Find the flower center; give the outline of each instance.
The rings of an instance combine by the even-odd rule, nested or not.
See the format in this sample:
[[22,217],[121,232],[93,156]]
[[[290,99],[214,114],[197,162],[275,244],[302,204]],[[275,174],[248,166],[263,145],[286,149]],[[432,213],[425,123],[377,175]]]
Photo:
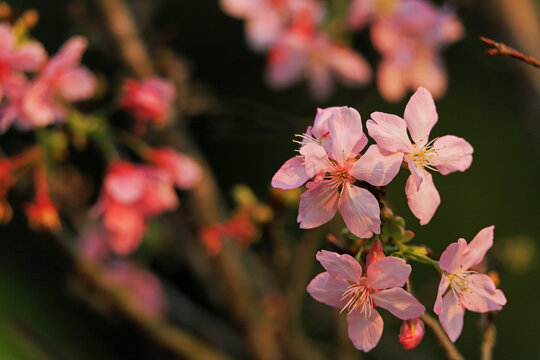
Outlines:
[[349,313],[358,309],[362,315],[363,312],[366,317],[371,317],[371,310],[374,306],[373,301],[371,295],[371,290],[365,286],[364,282],[360,283],[351,283],[347,288],[340,299],[340,301],[346,301],[345,305],[342,308],[341,313],[345,311]]
[[410,159],[414,162],[417,167],[422,169],[424,168],[428,168],[431,170],[436,171],[438,170],[431,165],[431,161],[434,157],[438,156],[438,149],[433,147],[433,142],[439,138],[435,138],[425,145],[421,144],[413,144],[413,150],[408,154],[407,154]]
[[351,167],[350,161],[348,161],[342,166],[336,163],[331,162],[331,169],[329,169],[329,174],[324,178],[331,181],[331,186],[338,187],[346,183],[353,183],[356,181],[354,177],[349,174],[349,171]]
[[474,271],[463,271],[460,269],[455,272],[446,275],[446,276],[450,284],[450,288],[458,300],[460,295],[462,295],[466,292],[470,292],[469,285],[470,283],[469,276],[477,272]]

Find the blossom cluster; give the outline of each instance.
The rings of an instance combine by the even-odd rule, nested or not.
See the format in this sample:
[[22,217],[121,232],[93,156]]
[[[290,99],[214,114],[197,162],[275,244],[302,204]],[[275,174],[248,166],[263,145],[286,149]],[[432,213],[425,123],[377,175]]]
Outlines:
[[382,96],[389,101],[397,101],[404,97],[406,90],[424,86],[437,98],[445,92],[447,81],[445,68],[439,53],[442,48],[463,37],[463,27],[450,7],[439,8],[427,0],[351,0],[345,11],[340,6],[329,4],[326,8],[319,0],[221,0],[221,7],[227,14],[244,20],[248,42],[255,51],[267,51],[266,79],[271,87],[277,89],[288,87],[306,77],[311,93],[317,98],[325,98],[332,92],[335,77],[348,86],[362,86],[368,84],[372,77],[371,67],[362,54],[348,45],[344,39],[350,38],[355,32],[369,27],[372,44],[383,58],[377,68],[376,81]]
[[[402,288],[408,279],[411,269],[405,260],[416,260],[433,264],[442,275],[434,311],[452,341],[456,340],[462,330],[464,310],[480,312],[500,310],[506,302],[504,295],[487,275],[478,273],[475,267],[482,261],[486,252],[492,245],[494,227],[485,228],[468,244],[463,238],[447,247],[438,262],[428,257],[424,248],[406,245],[412,236],[399,227],[397,232],[388,229],[396,224],[386,207],[383,214],[380,208],[386,206],[382,199],[369,191],[389,185],[402,167],[410,172],[405,188],[409,207],[422,226],[430,222],[441,200],[429,170],[445,175],[458,171],[465,171],[471,165],[473,148],[466,140],[452,135],[442,136],[429,141],[429,134],[439,118],[430,91],[420,86],[406,105],[403,117],[379,112],[373,112],[366,125],[368,134],[376,142],[361,153],[369,141],[363,130],[361,118],[357,111],[348,107],[334,107],[318,110],[313,126],[309,126],[304,134],[300,135],[298,155],[285,162],[272,179],[272,186],[281,189],[292,189],[306,184],[307,189],[300,197],[298,220],[301,228],[315,228],[331,220],[339,212],[349,232],[359,240],[361,245],[356,258],[327,251],[318,252],[317,259],[326,270],[309,284],[308,292],[317,300],[348,312],[349,336],[358,349],[368,351],[376,345],[382,333],[383,323],[375,307],[385,308],[404,322],[400,339],[405,348],[412,348],[420,342],[423,326],[419,319],[424,313],[424,307],[409,293]],[[360,264],[362,252],[367,244],[371,244],[364,271]],[[386,257],[385,250],[398,248]]]

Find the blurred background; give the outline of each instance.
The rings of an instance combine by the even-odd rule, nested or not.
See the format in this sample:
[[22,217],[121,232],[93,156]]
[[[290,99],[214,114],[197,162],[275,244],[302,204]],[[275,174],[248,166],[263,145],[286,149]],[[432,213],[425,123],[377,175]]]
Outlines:
[[[401,115],[411,92],[397,104],[385,101],[373,83],[361,88],[337,87],[327,100],[313,100],[304,81],[284,90],[271,90],[264,80],[265,55],[251,51],[246,42],[243,22],[224,13],[217,1],[154,1],[134,0],[127,3],[157,70],[181,80],[186,89],[178,102],[180,122],[148,136],[150,143],[190,143],[214,174],[220,203],[219,215],[192,210],[199,198],[180,192],[181,207],[153,222],[133,260],[159,277],[167,298],[167,323],[149,326],[99,293],[73,270],[78,266],[47,235],[31,231],[17,203],[24,195],[10,195],[14,210],[13,220],[0,228],[0,359],[169,359],[193,357],[169,344],[191,349],[202,359],[218,359],[198,348],[209,346],[235,359],[343,359],[444,358],[429,331],[418,348],[405,352],[397,340],[400,321],[384,314],[385,330],[378,346],[366,355],[355,350],[346,337],[345,316],[309,297],[304,288],[312,277],[324,269],[315,261],[314,253],[321,248],[332,249],[325,236],[341,232],[339,218],[321,228],[308,231],[297,229],[295,198],[270,190],[270,179],[283,162],[294,154],[293,134],[302,133],[313,120],[317,107],[348,105],[358,110],[365,121],[374,110]],[[387,190],[387,197],[415,234],[415,242],[429,246],[436,256],[460,237],[471,240],[481,228],[495,224],[495,245],[488,255],[488,268],[497,271],[508,303],[496,317],[497,340],[493,359],[540,359],[539,264],[540,230],[538,204],[540,197],[540,70],[508,57],[488,57],[479,36],[491,37],[540,59],[540,5],[533,0],[459,1],[453,3],[466,31],[463,38],[442,51],[449,79],[446,94],[436,101],[439,118],[431,136],[453,134],[467,139],[475,148],[473,164],[467,172],[433,177],[443,200],[431,223],[421,228],[408,209],[403,191],[407,177],[402,172]],[[9,2],[14,13],[36,8],[40,21],[31,33],[52,54],[72,35],[84,35],[90,42],[82,62],[97,75],[101,95],[88,106],[105,107],[117,98],[122,78],[133,76],[133,70],[126,66],[111,35],[99,1],[21,0]],[[229,218],[246,202],[272,211],[274,219],[257,227],[257,238],[247,249],[227,243],[217,256],[210,255],[195,235],[202,216],[207,224]],[[67,204],[75,210],[96,203],[105,162],[92,149],[71,155],[57,186],[84,204]],[[412,276],[418,298],[431,313],[439,277],[429,266],[414,264]],[[466,359],[480,358],[480,314],[467,312],[463,333],[456,344]],[[374,67],[380,59],[365,30],[357,33],[352,41]],[[17,153],[33,136],[11,130],[0,137],[3,149]],[[112,113],[111,122],[124,126],[123,114]],[[171,336],[168,326],[183,329]],[[77,237],[68,227],[63,237]],[[61,219],[69,223],[69,210]],[[171,63],[179,65],[171,72]]]

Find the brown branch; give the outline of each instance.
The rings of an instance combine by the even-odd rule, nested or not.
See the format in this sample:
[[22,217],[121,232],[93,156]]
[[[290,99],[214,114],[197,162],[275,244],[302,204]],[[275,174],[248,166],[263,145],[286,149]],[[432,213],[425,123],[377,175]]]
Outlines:
[[450,340],[436,319],[430,315],[426,313],[421,317],[426,326],[429,328],[438,341],[440,346],[445,350],[446,356],[448,360],[464,360],[464,357],[460,353],[454,344]]
[[509,56],[515,58],[535,67],[540,68],[540,61],[535,58],[531,56],[526,55],[510,47],[503,43],[497,42],[489,38],[481,37],[480,39],[486,44],[490,47],[485,53],[491,56]]
[[491,360],[493,355],[493,349],[495,345],[496,333],[496,329],[494,324],[490,323],[486,329],[485,328],[483,340],[481,347],[481,360]]

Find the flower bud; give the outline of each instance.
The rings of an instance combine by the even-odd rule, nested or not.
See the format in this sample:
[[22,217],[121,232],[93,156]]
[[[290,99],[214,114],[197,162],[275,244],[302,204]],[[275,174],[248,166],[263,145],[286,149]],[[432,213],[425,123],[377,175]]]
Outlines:
[[416,319],[405,320],[402,325],[400,330],[399,339],[400,343],[402,343],[404,349],[408,350],[416,347],[421,341],[424,335],[424,324],[420,318],[414,318]]
[[377,238],[373,240],[371,248],[367,256],[366,261],[367,266],[369,266],[385,257],[383,250],[382,245],[379,239],[378,240]]

